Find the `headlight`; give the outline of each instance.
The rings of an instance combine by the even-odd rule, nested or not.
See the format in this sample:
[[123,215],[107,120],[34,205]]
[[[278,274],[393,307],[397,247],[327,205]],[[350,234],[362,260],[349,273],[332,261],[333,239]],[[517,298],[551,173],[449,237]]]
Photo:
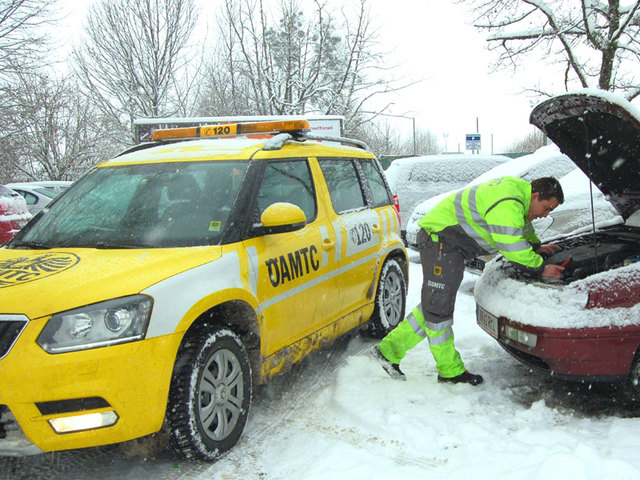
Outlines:
[[107,301],[56,314],[52,316],[38,338],[37,343],[48,353],[62,353],[71,351],[96,348],[135,341],[143,339],[146,333],[152,309],[153,301],[150,297],[143,295],[136,295]]

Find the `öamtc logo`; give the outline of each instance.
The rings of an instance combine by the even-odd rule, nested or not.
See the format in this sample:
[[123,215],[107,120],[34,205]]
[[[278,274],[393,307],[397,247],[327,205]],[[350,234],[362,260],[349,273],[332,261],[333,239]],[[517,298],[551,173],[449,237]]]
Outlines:
[[70,253],[46,253],[6,260],[0,260],[0,288],[28,282],[44,278],[59,273],[72,267],[78,263],[80,259],[77,255]]

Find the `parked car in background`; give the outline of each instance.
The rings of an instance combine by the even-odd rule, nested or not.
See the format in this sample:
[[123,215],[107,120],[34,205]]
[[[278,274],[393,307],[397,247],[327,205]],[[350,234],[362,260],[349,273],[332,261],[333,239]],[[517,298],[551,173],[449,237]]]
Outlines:
[[7,187],[0,186],[0,245],[5,244],[32,218],[32,214],[28,210],[25,200],[16,192]]
[[554,97],[537,106],[531,114],[531,123],[537,126],[566,153],[607,198],[625,223],[598,228],[592,227],[586,232],[556,240],[560,250],[547,259],[545,263],[566,264],[561,280],[547,282],[525,277],[500,257],[488,263],[475,288],[478,324],[515,358],[533,369],[564,379],[590,382],[599,381],[628,381],[640,391],[640,195],[640,111],[621,97],[607,92],[589,90]]
[[5,185],[20,194],[25,200],[29,210],[32,215],[36,215],[58,195],[72,183],[68,181],[39,181],[35,182],[30,182],[10,183]]
[[530,181],[540,177],[551,176],[559,179],[577,167],[570,158],[563,154],[554,146],[548,146],[540,149],[532,154],[516,158],[500,164],[476,177],[461,187],[450,190],[428,199],[418,204],[412,212],[406,223],[406,240],[409,247],[415,248],[417,234],[420,227],[416,224],[423,216],[443,199],[462,188],[481,183],[503,176],[513,176],[522,178]]
[[447,154],[411,157],[394,160],[384,172],[392,192],[398,197],[401,222],[401,233],[404,240],[406,237],[406,225],[415,206],[425,200],[441,193],[460,188],[484,172],[510,160],[508,157],[495,155],[479,155]]

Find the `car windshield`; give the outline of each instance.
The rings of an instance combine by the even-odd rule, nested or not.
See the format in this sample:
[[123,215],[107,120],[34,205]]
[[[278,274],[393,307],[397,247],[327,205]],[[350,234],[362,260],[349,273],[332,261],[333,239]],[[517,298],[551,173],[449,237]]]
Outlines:
[[130,165],[95,169],[58,198],[49,209],[15,237],[9,248],[31,247],[36,248],[71,247],[106,248],[134,248],[173,247],[218,244],[227,225],[229,214],[248,165],[246,161],[217,161],[211,162],[174,163]]

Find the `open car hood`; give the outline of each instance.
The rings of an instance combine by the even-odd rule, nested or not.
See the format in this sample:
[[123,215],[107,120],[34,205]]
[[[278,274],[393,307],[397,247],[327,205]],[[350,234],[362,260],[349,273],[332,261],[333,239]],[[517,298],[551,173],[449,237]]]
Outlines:
[[640,208],[640,110],[618,95],[602,91],[586,90],[556,96],[536,106],[530,116],[530,122],[542,130],[598,187],[625,219]]

